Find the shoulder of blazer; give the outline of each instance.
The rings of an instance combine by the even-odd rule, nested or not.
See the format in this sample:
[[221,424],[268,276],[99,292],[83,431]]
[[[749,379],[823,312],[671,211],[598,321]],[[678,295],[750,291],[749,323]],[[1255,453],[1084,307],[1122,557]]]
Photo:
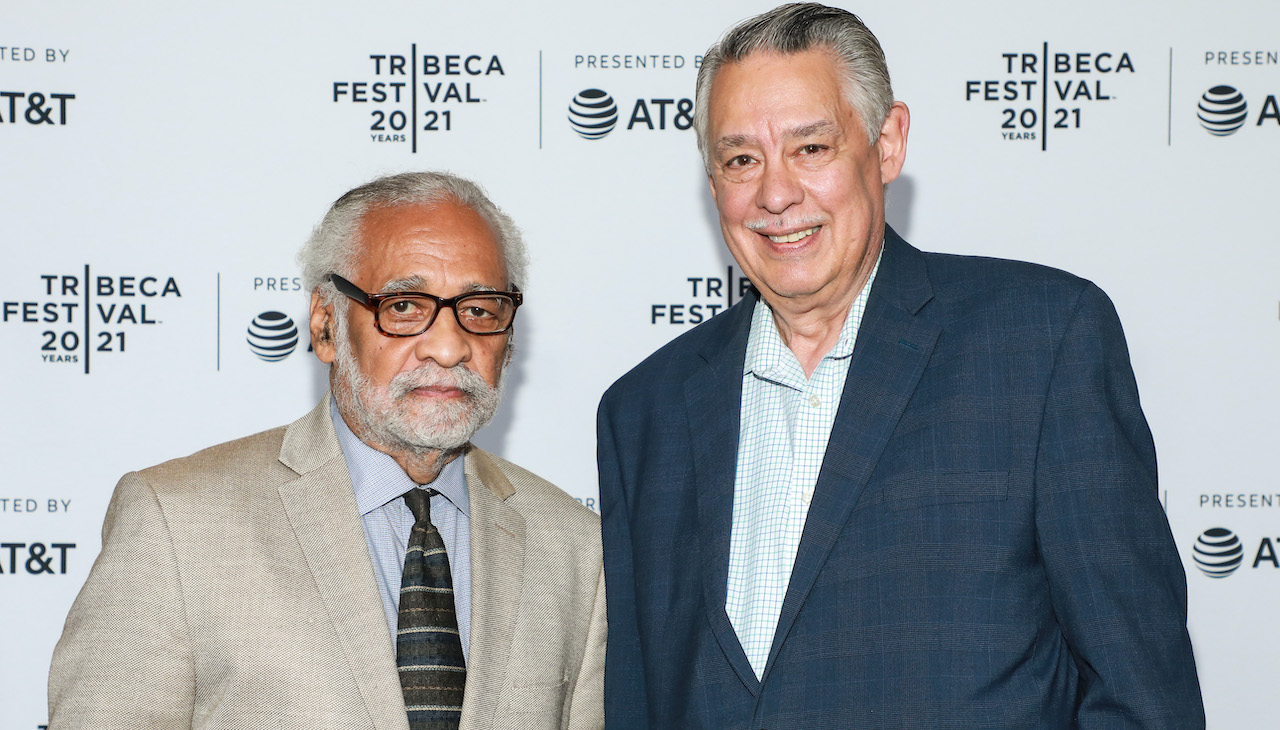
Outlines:
[[187,456],[175,459],[142,470],[138,473],[159,492],[206,488],[211,483],[229,484],[239,481],[273,490],[280,484],[343,456],[328,415],[329,399],[327,395],[313,410],[294,423],[212,446]]
[[1033,304],[1036,312],[1051,313],[1054,320],[1068,315],[1085,291],[1096,286],[1089,281],[1064,271],[1038,264],[1006,259],[921,252],[920,257],[927,268],[933,291],[930,306],[920,312],[921,316],[944,323],[960,321],[979,321],[994,315],[1013,320],[1036,316],[1029,311]]
[[589,531],[594,535],[598,535],[599,523],[598,515],[551,482],[517,465],[473,445],[466,451],[467,470],[475,474],[491,493],[512,508],[527,515],[533,513],[538,519],[534,524],[545,518],[562,526]]
[[285,435],[286,427],[280,427],[213,446],[184,457],[171,460],[140,471],[139,475],[158,488],[173,488],[178,485],[226,478],[237,472],[252,471],[279,471],[282,477],[296,478],[297,474],[279,461],[280,447]]
[[609,401],[638,392],[642,397],[656,385],[667,384],[678,387],[693,373],[705,366],[719,353],[740,344],[744,350],[753,311],[759,296],[753,291],[731,307],[674,339],[650,355],[615,382],[605,394],[605,400]]

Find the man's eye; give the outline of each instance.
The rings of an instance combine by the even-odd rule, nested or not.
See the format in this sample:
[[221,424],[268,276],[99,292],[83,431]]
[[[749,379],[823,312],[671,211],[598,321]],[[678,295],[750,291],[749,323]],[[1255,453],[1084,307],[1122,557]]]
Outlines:
[[803,146],[800,150],[802,154],[811,155],[819,153],[827,149],[826,145],[816,144],[808,144]]
[[729,159],[726,163],[726,167],[735,168],[742,167],[750,164],[753,160],[747,155],[739,155]]
[[383,311],[397,317],[407,318],[408,317],[420,317],[423,312],[422,308],[419,303],[411,299],[398,299],[387,302],[384,306]]
[[479,304],[470,303],[460,308],[460,313],[469,319],[480,319],[497,317],[497,315],[492,307]]

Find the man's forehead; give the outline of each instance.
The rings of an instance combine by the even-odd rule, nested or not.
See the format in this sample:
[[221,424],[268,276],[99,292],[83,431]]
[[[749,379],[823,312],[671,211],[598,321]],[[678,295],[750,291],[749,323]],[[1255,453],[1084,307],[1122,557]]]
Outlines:
[[357,238],[359,255],[382,254],[382,249],[399,246],[430,245],[445,247],[479,248],[498,247],[497,236],[489,222],[468,206],[448,200],[435,203],[410,203],[372,208],[362,217]]
[[371,209],[363,219],[353,269],[361,284],[373,291],[432,291],[432,287],[448,286],[452,290],[495,288],[505,285],[506,269],[501,249],[489,223],[469,207],[450,201],[436,203],[404,204]]
[[454,228],[463,229],[469,228],[488,229],[486,222],[471,208],[451,199],[446,198],[441,200],[411,201],[373,205],[362,214],[358,222],[359,236],[365,245],[370,245],[379,238],[414,229]]
[[712,83],[712,95],[718,87],[723,89],[722,81],[726,78],[725,71],[731,71],[727,78],[734,80],[735,72],[746,72],[736,79],[737,83],[749,81],[756,69],[769,67],[777,69],[805,67],[809,72],[817,69],[828,70],[837,77],[843,76],[840,58],[833,49],[822,45],[816,45],[806,49],[792,52],[784,52],[771,49],[758,49],[732,61],[726,61],[717,71]]
[[849,103],[845,78],[837,57],[829,49],[820,46],[803,51],[785,54],[768,50],[756,51],[732,63],[725,63],[717,74],[711,89],[709,108],[713,147],[744,143],[743,135],[752,133],[751,129],[736,129],[731,126],[755,127],[762,121],[772,122],[772,133],[794,137],[826,133],[840,134],[844,133],[845,115],[857,113]]

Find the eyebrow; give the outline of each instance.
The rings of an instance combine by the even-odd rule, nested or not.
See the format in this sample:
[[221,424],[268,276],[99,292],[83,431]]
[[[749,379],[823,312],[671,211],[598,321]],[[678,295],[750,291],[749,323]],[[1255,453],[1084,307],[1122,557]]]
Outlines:
[[[838,125],[829,120],[822,120],[786,130],[783,134],[784,138],[789,140],[808,137],[820,134],[832,134],[839,135],[841,130]],[[749,146],[756,141],[754,137],[747,135],[729,135],[719,138],[715,145],[715,149],[718,154],[722,155],[729,150]]]
[[788,130],[786,137],[790,139],[807,137],[822,134],[830,134],[839,135],[841,131],[839,125],[827,120],[822,120],[810,124]]
[[388,282],[381,288],[380,293],[422,292],[426,289],[427,282],[422,276],[413,276],[394,280]]
[[[380,293],[427,293],[428,284],[424,277],[416,275],[414,276],[389,281],[381,288]],[[494,287],[473,282],[466,285],[465,292],[499,291]]]
[[717,153],[722,154],[728,150],[746,146],[754,139],[746,135],[731,135],[722,137],[715,143],[715,149]]

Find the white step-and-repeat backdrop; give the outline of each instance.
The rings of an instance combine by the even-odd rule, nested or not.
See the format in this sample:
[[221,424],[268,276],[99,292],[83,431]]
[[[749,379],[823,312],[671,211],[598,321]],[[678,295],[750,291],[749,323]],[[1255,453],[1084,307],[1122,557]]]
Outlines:
[[[0,728],[34,730],[45,723],[45,676],[64,617],[100,546],[99,526],[114,483],[121,473],[295,419],[325,391],[325,373],[309,354],[295,252],[334,197],[377,174],[414,169],[447,169],[479,180],[525,230],[534,259],[507,402],[478,440],[596,507],[593,423],[597,398],[613,380],[661,344],[737,300],[743,281],[722,245],[690,127],[695,73],[705,48],[730,24],[772,5],[754,0],[615,4],[583,1],[182,3],[9,3],[0,9],[0,407]],[[854,6],[885,46],[898,97],[910,105],[913,121],[906,172],[890,189],[889,221],[919,248],[1027,259],[1067,269],[1100,283],[1120,310],[1161,461],[1161,491],[1187,571],[1193,636],[1211,728],[1274,728],[1280,640],[1272,614],[1280,594],[1280,377],[1280,202],[1280,4],[1266,0],[1027,3],[907,0]],[[575,109],[609,98],[616,122],[602,134],[585,134]],[[282,357],[267,356],[260,328],[284,323],[297,327],[296,345]]]

